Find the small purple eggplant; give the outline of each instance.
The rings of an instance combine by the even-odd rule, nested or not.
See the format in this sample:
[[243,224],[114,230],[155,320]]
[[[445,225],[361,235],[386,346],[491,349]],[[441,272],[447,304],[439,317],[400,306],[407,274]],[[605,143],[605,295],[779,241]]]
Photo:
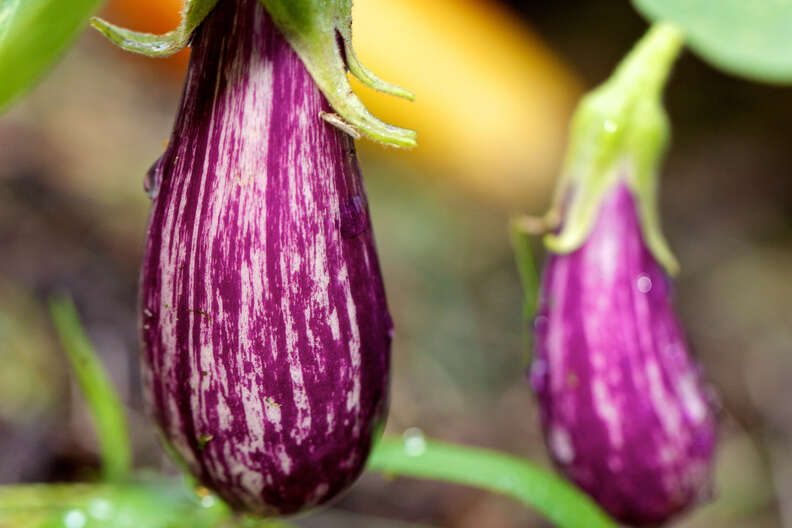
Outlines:
[[708,493],[715,441],[716,425],[711,395],[694,360],[690,357],[683,333],[672,308],[669,278],[644,242],[634,196],[627,184],[619,181],[604,193],[592,229],[581,246],[569,254],[551,254],[543,275],[538,315],[535,320],[535,356],[529,377],[539,399],[543,429],[552,458],[563,472],[599,502],[614,518],[631,525],[657,524],[696,502],[701,495]]
[[388,397],[390,344],[392,332],[364,191],[352,138],[319,117],[332,110],[305,67],[258,0],[221,0],[193,35],[192,55],[178,116],[168,149],[152,170],[148,192],[154,199],[141,278],[142,367],[146,400],[166,439],[198,479],[235,507],[264,515],[290,514],[328,501],[350,486],[363,469],[374,437],[385,419]]

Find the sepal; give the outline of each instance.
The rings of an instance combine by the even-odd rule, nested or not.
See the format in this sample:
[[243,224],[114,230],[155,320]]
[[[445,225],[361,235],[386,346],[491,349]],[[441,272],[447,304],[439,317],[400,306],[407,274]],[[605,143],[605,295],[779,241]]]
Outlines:
[[414,96],[409,91],[379,79],[358,60],[351,43],[351,0],[260,0],[290,44],[302,61],[338,116],[322,116],[329,122],[354,137],[360,134],[379,142],[399,147],[415,147],[417,134],[413,131],[386,124],[372,115],[351,88],[347,74],[347,69],[362,82],[371,88],[411,100]]
[[111,41],[122,49],[156,58],[168,57],[180,51],[188,45],[193,32],[216,5],[218,0],[185,0],[181,23],[177,29],[161,35],[142,32],[138,32],[123,28],[97,17],[92,18],[91,25]]
[[[259,0],[269,13],[276,25],[303,62],[317,85],[328,100],[336,114],[326,113],[320,117],[356,139],[363,135],[375,141],[393,146],[410,148],[416,145],[416,132],[387,124],[372,115],[351,88],[347,75],[348,71],[370,88],[410,100],[415,98],[410,91],[382,80],[362,64],[352,47],[351,28],[351,0]],[[161,35],[133,31],[118,26],[99,18],[93,18],[91,24],[111,41],[125,50],[153,57],[167,57],[180,51],[189,44],[192,34],[219,0],[186,0],[181,25],[177,29]]]

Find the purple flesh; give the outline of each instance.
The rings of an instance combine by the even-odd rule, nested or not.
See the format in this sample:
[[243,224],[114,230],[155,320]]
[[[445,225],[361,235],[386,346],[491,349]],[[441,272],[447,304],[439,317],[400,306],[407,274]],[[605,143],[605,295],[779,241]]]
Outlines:
[[709,477],[715,443],[716,425],[711,396],[696,363],[689,356],[683,333],[671,306],[669,279],[643,242],[633,197],[625,184],[617,184],[604,199],[594,228],[582,248],[568,255],[551,255],[544,273],[539,313],[536,319],[536,349],[530,377],[539,401],[545,435],[552,458],[564,473],[586,491],[617,519],[631,525],[657,524],[687,507],[709,491]]
[[369,216],[369,212],[352,139],[319,118],[320,111],[332,112],[303,65],[257,0],[221,0],[194,36],[185,89],[170,144],[147,184],[154,199],[141,278],[142,365],[146,400],[165,437],[198,479],[235,507],[264,515],[289,514],[326,502],[351,485],[363,469],[374,436],[385,419],[389,378],[389,351],[392,331]]

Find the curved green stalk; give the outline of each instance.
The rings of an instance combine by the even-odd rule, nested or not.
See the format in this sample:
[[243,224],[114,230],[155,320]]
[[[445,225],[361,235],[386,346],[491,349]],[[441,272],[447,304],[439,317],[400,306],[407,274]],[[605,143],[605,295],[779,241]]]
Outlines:
[[477,487],[509,496],[532,508],[536,509],[561,528],[614,528],[618,526],[585,494],[561,478],[518,457],[480,448],[466,447],[425,439],[419,433],[403,437],[383,437],[377,445],[368,463],[368,469],[386,474],[443,481]]
[[102,457],[102,474],[105,479],[116,480],[127,477],[131,467],[131,451],[125,414],[119,397],[83,328],[72,300],[65,296],[51,298],[49,305],[51,316],[59,338],[64,348],[81,391],[90,409],[100,446]]

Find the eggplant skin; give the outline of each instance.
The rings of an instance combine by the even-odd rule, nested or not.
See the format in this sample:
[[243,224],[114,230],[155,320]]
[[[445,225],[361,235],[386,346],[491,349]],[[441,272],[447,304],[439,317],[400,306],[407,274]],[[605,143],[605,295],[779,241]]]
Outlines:
[[326,502],[350,486],[359,475],[386,416],[392,330],[364,191],[352,139],[320,119],[320,111],[332,112],[303,65],[257,0],[221,0],[193,37],[191,59],[177,120],[168,148],[153,170],[150,193],[154,198],[141,277],[140,322],[142,338],[142,369],[145,400],[166,440],[199,480],[236,508],[264,515],[290,514]]
[[538,397],[546,442],[555,464],[617,519],[629,525],[655,525],[690,506],[710,491],[710,474],[716,438],[716,422],[712,391],[703,381],[699,366],[689,355],[683,332],[672,308],[669,278],[644,244],[635,202],[627,185],[618,182],[603,198],[594,228],[582,247],[569,254],[551,254],[543,276],[539,310],[535,323],[535,354],[529,378]]

